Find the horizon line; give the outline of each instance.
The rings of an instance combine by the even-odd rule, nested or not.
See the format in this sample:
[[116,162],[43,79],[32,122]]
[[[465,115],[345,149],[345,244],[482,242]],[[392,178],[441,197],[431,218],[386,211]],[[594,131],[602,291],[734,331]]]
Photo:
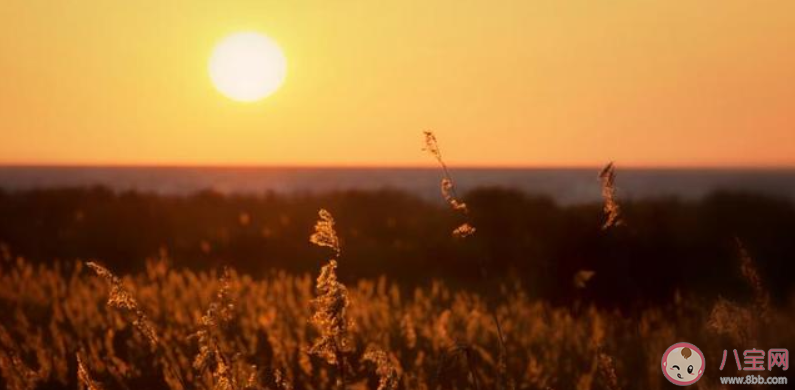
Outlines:
[[[332,169],[404,170],[423,169],[439,169],[438,164],[399,164],[389,165],[367,164],[208,164],[172,163],[163,164],[149,163],[24,163],[0,162],[0,168],[50,168],[83,169],[109,168],[124,169]],[[622,165],[616,161],[616,167],[622,170],[795,170],[795,165],[769,165],[765,164],[755,165],[739,165],[695,164],[691,165],[677,164],[638,164]],[[608,163],[598,165],[574,164],[570,165],[540,164],[533,165],[505,164],[461,164],[447,163],[448,167],[453,170],[461,169],[472,170],[583,170],[600,169]]]

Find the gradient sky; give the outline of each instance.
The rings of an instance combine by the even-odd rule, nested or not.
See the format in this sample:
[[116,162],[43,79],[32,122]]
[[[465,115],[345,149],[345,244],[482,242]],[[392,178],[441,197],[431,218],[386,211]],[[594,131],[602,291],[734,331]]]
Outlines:
[[[434,129],[449,163],[466,165],[557,166],[596,165],[612,159],[625,166],[795,166],[795,1],[550,0],[498,1],[321,1],[199,1],[193,0],[97,1],[6,0],[0,6],[0,164],[138,164],[417,165],[433,163],[421,150],[421,130]],[[229,33],[258,30],[279,42],[289,60],[287,81],[275,95],[254,104],[230,101],[214,89],[207,73],[207,61],[215,43]]]

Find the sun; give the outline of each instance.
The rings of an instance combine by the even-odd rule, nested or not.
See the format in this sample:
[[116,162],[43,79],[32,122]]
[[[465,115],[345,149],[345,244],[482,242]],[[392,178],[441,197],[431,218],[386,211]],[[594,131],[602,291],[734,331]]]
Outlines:
[[282,84],[286,78],[287,62],[281,49],[274,40],[262,34],[253,32],[242,32],[230,35],[221,40],[214,49],[209,61],[209,74],[213,84],[221,93],[233,100],[244,102],[250,102],[257,101],[274,93]]

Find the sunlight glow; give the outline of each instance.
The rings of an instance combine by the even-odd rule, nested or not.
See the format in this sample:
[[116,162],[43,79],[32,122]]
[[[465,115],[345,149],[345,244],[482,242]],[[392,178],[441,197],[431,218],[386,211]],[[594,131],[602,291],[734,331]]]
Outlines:
[[209,62],[209,74],[214,85],[222,94],[236,101],[249,102],[257,101],[274,93],[284,81],[286,74],[286,59],[276,42],[262,34],[250,32],[232,34],[223,40],[215,48]]

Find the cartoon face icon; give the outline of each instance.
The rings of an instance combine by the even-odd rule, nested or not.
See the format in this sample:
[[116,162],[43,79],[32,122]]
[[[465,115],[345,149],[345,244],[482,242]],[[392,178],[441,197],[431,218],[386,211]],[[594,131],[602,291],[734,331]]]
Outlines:
[[694,383],[700,379],[703,374],[705,364],[705,360],[703,354],[696,346],[683,342],[675,344],[668,348],[662,357],[662,369],[663,373],[668,380],[674,384],[681,386],[686,386]]

